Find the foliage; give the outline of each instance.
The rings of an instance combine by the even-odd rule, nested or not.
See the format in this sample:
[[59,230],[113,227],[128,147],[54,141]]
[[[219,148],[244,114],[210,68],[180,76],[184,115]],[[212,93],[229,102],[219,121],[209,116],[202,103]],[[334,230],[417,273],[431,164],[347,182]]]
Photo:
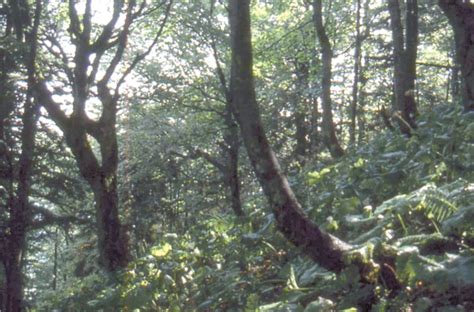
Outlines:
[[[373,311],[412,309],[426,310],[435,307],[458,305],[470,310],[474,305],[469,295],[474,286],[474,256],[472,252],[474,237],[471,220],[473,195],[472,172],[449,166],[455,160],[464,166],[471,140],[462,135],[471,124],[471,116],[446,107],[427,114],[415,136],[407,139],[388,132],[380,135],[363,150],[348,154],[342,161],[328,165],[317,171],[306,169],[293,179],[306,184],[311,195],[305,202],[319,202],[321,206],[308,210],[316,220],[326,220],[326,228],[358,245],[357,251],[366,255],[366,260],[390,254],[395,255],[397,275],[405,287],[396,297],[385,291],[382,284],[375,287],[361,282],[357,271],[350,267],[338,276],[322,269],[308,259],[298,256],[298,251],[286,244],[273,226],[273,217],[264,213],[264,207],[258,206],[251,216],[239,220],[223,212],[212,215],[200,214],[196,216],[197,223],[182,233],[163,233],[156,244],[148,249],[145,255],[132,262],[125,271],[113,276],[103,276],[97,273],[82,279],[71,288],[61,289],[62,297],[51,293],[42,300],[44,310],[62,307],[75,310],[92,311],[137,310],[144,311],[160,310],[173,311],[327,311],[336,310],[353,311],[364,308],[371,301]],[[438,136],[449,127],[451,135],[450,141],[457,145],[456,151],[447,152]],[[332,211],[325,211],[325,205],[335,207]]]
[[[346,259],[374,264],[378,259],[389,259],[403,288],[397,293],[388,291],[385,279],[372,276],[370,282],[361,279],[354,265],[337,275],[324,270],[288,243],[274,225],[274,219],[242,147],[238,156],[242,202],[246,217],[232,217],[221,172],[195,153],[199,149],[221,161],[226,152],[224,115],[227,99],[218,69],[219,65],[227,85],[230,59],[227,8],[223,1],[175,1],[160,41],[122,85],[116,127],[119,143],[119,190],[121,219],[128,237],[132,261],[124,270],[107,274],[97,265],[98,251],[93,199],[57,129],[45,113],[41,113],[30,202],[40,211],[33,213],[24,256],[25,296],[30,311],[416,311],[474,311],[474,252],[474,205],[474,113],[460,112],[459,69],[450,63],[455,54],[446,17],[431,3],[420,3],[420,36],[416,98],[418,106],[417,128],[409,138],[386,128],[379,114],[393,102],[391,44],[385,2],[362,1],[362,48],[357,116],[357,142],[348,145],[349,127],[355,33],[355,1],[335,0],[324,4],[325,25],[334,50],[332,96],[337,133],[348,152],[341,160],[330,159],[321,142],[320,76],[322,67],[313,27],[310,1],[272,1],[252,1],[252,23],[256,86],[263,122],[281,166],[306,213],[315,223],[354,246]],[[68,4],[61,2],[47,3],[43,16],[55,17],[42,20],[39,49],[40,71],[69,115],[72,89],[65,76],[77,65],[70,54]],[[20,68],[25,47],[12,38],[10,22],[1,22],[0,57],[5,53],[1,103],[9,117],[3,125],[8,142],[0,142],[0,151],[5,159],[5,143],[12,156],[10,160],[17,167],[20,150],[21,112],[25,86],[24,68]],[[156,34],[165,2],[151,1],[132,28],[123,64],[132,64],[137,51],[145,51]],[[0,248],[9,214],[5,209],[13,184],[2,176],[0,223]],[[296,153],[298,131],[304,128],[305,156]],[[86,113],[92,121],[99,111],[93,99],[87,105]],[[93,35],[103,25],[94,3]],[[17,176],[20,169],[9,170],[2,159],[2,174]],[[0,303],[6,276],[0,267]],[[90,137],[96,156],[100,153],[97,143]],[[299,79],[306,66],[307,80]],[[95,99],[97,91],[93,86],[90,92]],[[8,5],[1,4],[2,17]],[[80,0],[76,9],[84,9]]]

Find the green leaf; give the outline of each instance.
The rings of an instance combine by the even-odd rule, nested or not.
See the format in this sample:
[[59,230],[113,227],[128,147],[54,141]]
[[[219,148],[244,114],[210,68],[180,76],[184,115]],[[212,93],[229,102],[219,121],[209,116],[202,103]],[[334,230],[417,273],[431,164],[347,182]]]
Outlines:
[[166,243],[161,246],[155,246],[151,248],[151,255],[152,255],[157,258],[161,258],[166,256],[172,250],[172,246],[168,243]]
[[304,311],[302,307],[299,304],[282,302],[278,302],[270,304],[269,304],[262,306],[261,306],[256,310],[259,312],[267,312],[265,311],[272,312],[297,312]]
[[296,278],[293,265],[290,266],[290,270],[289,277],[287,283],[288,289],[295,290],[299,289],[299,287],[297,284]]
[[330,300],[325,298],[319,297],[318,300],[314,301],[307,305],[304,311],[305,312],[325,312],[334,311],[334,309],[335,303]]

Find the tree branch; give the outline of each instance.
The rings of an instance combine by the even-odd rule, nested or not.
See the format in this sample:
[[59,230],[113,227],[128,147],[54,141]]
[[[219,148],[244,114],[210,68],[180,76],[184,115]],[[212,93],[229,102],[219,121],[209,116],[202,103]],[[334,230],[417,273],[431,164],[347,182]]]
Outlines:
[[117,49],[109,65],[106,70],[105,74],[99,82],[100,84],[105,85],[108,83],[116,68],[123,56],[126,47],[131,24],[133,20],[133,8],[135,5],[135,1],[130,1],[128,6],[124,24],[123,28],[119,35]]
[[43,106],[47,111],[49,115],[58,125],[63,132],[69,131],[70,125],[70,119],[66,115],[61,109],[58,103],[53,100],[51,92],[48,89],[44,81],[39,81],[35,86],[36,95],[38,99],[39,104]]
[[160,25],[160,27],[153,41],[144,53],[136,55],[130,66],[127,68],[119,80],[117,84],[115,89],[114,98],[116,99],[118,98],[119,90],[120,86],[122,85],[126,78],[136,66],[140,62],[148,56],[151,52],[157,43],[162,34],[170,13],[173,0],[170,0],[166,8],[165,12],[165,16],[163,20]]
[[[70,26],[68,30],[69,30],[71,34],[75,35],[78,40],[82,39],[81,38],[80,28],[79,23],[80,25],[79,20],[75,6],[75,1],[73,0],[69,0],[69,8],[69,12]],[[70,37],[73,38],[73,36]]]
[[98,37],[95,42],[91,44],[91,53],[97,53],[101,50],[104,51],[108,48],[105,47],[110,39],[113,33],[115,26],[120,15],[120,13],[124,4],[124,0],[114,0],[114,8],[112,17],[108,24],[104,27],[101,33]]
[[194,154],[203,158],[215,167],[222,173],[225,175],[225,174],[227,170],[226,166],[219,161],[208,153],[200,149],[196,149],[195,151],[194,149]]
[[32,220],[29,225],[29,228],[34,230],[43,228],[49,225],[63,225],[71,223],[85,225],[92,225],[93,223],[91,220],[79,218],[74,216],[66,215],[59,215],[54,213],[46,208],[37,206],[32,206],[32,211],[35,216],[33,216]]

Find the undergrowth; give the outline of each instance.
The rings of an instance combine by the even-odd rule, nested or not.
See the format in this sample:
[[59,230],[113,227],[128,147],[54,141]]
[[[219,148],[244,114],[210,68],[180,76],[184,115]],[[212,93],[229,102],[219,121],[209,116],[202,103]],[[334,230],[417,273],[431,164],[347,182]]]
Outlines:
[[410,138],[391,132],[382,133],[368,144],[350,153],[337,163],[310,163],[290,180],[309,216],[327,230],[348,241],[372,258],[387,252],[395,257],[394,269],[404,288],[397,294],[389,293],[382,285],[367,285],[358,280],[359,273],[351,267],[337,276],[319,267],[286,242],[273,225],[273,217],[261,203],[245,218],[237,219],[228,215],[197,216],[198,222],[183,235],[169,233],[162,235],[146,255],[132,262],[125,271],[112,276],[96,272],[55,292],[43,293],[38,310],[105,311],[359,311],[474,311],[474,232],[473,228],[474,212],[474,113],[464,114],[453,108],[439,107],[421,117],[418,128]]

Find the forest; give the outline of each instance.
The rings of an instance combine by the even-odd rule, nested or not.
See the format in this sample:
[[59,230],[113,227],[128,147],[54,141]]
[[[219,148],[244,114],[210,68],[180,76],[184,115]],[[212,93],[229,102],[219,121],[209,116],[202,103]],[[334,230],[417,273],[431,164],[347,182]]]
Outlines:
[[171,311],[382,311],[474,311],[474,0],[0,0],[0,311]]

